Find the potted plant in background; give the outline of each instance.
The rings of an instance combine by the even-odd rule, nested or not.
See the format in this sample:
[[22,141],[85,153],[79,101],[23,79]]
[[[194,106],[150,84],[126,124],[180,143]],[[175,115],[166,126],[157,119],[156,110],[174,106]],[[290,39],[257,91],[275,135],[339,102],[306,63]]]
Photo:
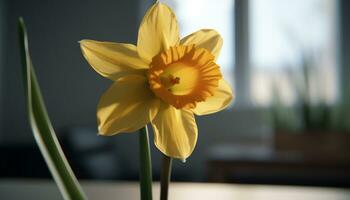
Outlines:
[[273,89],[274,97],[271,109],[271,116],[272,122],[275,128],[275,147],[277,151],[291,151],[298,152],[305,157],[308,158],[323,160],[330,159],[335,159],[340,162],[349,161],[350,157],[343,152],[349,151],[350,141],[350,128],[349,123],[350,105],[347,100],[350,97],[347,91],[341,100],[331,101],[322,93],[324,88],[322,77],[318,70],[316,61],[317,57],[315,53],[311,51],[303,51],[303,57],[299,71],[286,71],[289,83],[293,86],[297,97],[296,103],[287,105],[283,100],[281,96],[282,91],[277,88],[278,84],[274,84]]

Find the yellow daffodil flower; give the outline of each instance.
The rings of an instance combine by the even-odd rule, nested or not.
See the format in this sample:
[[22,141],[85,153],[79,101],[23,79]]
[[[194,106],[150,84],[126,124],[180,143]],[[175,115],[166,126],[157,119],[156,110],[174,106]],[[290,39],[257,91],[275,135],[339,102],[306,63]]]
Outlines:
[[123,132],[133,132],[143,127],[148,123],[151,123],[154,131],[154,143],[161,152],[170,157],[181,159],[187,158],[193,152],[197,139],[197,127],[194,115],[205,115],[220,111],[227,107],[233,98],[232,92],[229,86],[225,81],[216,62],[223,43],[219,34],[214,30],[206,29],[200,30],[180,40],[178,24],[175,15],[169,7],[162,3],[157,2],[148,10],[143,19],[139,29],[137,45],[129,44],[83,40],[80,43],[83,55],[95,71],[115,82],[102,96],[98,105],[97,114],[99,134],[107,136],[113,135]]

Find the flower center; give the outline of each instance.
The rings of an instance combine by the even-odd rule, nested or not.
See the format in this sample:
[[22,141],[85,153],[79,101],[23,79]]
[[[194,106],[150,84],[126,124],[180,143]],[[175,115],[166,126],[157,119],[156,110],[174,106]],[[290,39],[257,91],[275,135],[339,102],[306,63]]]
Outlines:
[[213,92],[218,85],[218,82],[222,77],[219,67],[215,62],[215,58],[210,52],[203,48],[197,48],[193,45],[189,46],[179,46],[171,47],[166,51],[160,53],[154,57],[153,57],[148,74],[148,78],[151,90],[161,99],[179,109],[182,108],[195,108],[197,102],[205,101],[208,97],[213,96]]

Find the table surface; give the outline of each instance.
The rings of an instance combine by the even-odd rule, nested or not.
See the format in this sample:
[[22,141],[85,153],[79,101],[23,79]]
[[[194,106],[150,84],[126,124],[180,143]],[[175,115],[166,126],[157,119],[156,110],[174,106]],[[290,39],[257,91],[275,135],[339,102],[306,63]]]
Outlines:
[[[227,184],[205,183],[177,183],[171,183],[169,191],[169,200],[186,200],[191,199],[210,200],[214,199],[221,200],[350,200],[350,189],[310,187],[288,186],[256,185]],[[7,200],[19,200],[23,199],[27,200],[31,199],[40,200],[61,200],[62,198],[54,182],[47,180],[24,180],[0,179],[0,199]],[[90,200],[135,200],[139,199],[139,187],[137,182],[111,182],[89,181],[81,181],[82,185]],[[159,199],[159,184],[155,182],[153,189],[153,199]]]

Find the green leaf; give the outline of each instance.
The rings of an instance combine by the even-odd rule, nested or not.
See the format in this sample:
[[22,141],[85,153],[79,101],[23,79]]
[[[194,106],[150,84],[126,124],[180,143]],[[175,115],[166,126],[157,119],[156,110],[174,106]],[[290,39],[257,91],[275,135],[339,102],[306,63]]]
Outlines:
[[53,128],[47,113],[32,64],[28,47],[28,40],[25,25],[23,19],[19,18],[18,28],[19,34],[20,47],[23,69],[23,74],[27,100],[27,105],[29,121],[36,141],[52,175],[57,184],[64,199],[69,200],[82,200],[87,199],[72,170],[70,167],[59,143]]

